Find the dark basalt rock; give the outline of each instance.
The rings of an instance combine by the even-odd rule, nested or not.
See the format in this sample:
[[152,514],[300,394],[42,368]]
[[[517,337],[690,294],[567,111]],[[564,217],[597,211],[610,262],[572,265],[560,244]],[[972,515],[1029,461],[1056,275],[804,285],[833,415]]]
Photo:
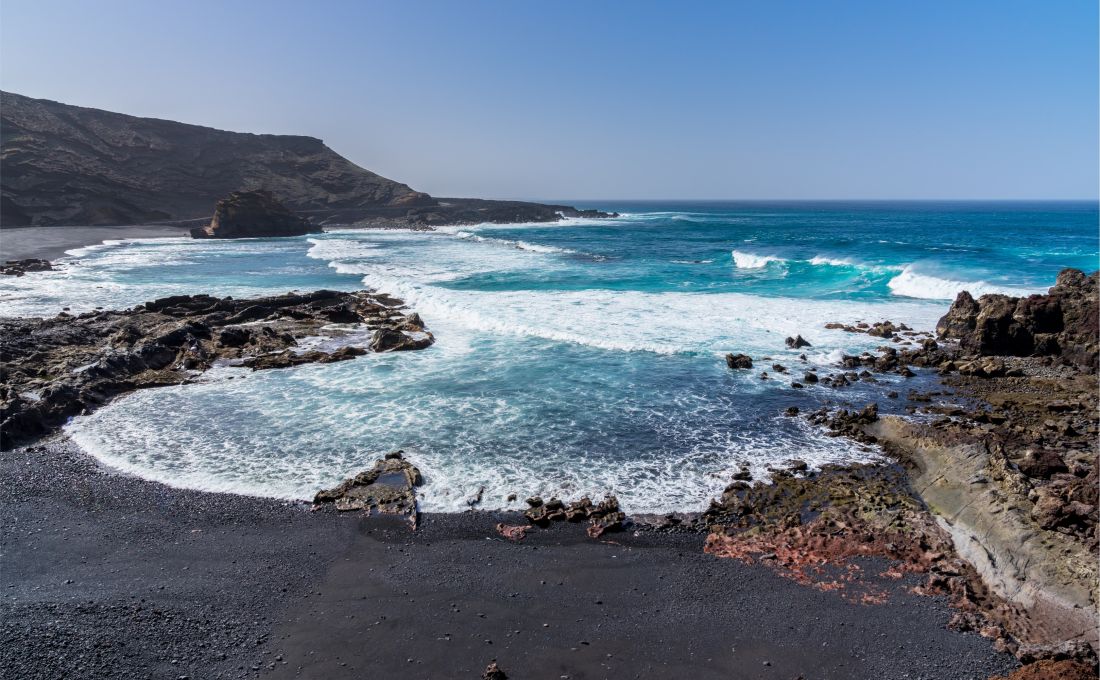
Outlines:
[[1053,356],[1075,365],[1096,369],[1098,365],[1098,337],[1100,333],[1100,301],[1098,297],[1098,273],[1087,276],[1079,270],[1065,269],[1059,275],[1056,283],[1047,294],[1020,298],[1003,295],[985,295],[976,301],[965,291],[959,294],[946,315],[939,320],[936,330],[941,338],[957,340],[962,349],[984,356]]
[[494,659],[486,668],[483,674],[483,680],[507,680],[507,676]]
[[620,511],[617,499],[610,495],[598,504],[594,504],[586,497],[569,504],[555,498],[545,501],[537,496],[527,499],[528,509],[523,513],[530,523],[544,527],[555,521],[579,522],[587,520],[589,525],[586,531],[590,537],[596,538],[607,532],[622,530],[627,516]]
[[751,369],[753,366],[752,358],[747,355],[743,354],[738,354],[728,353],[725,358],[728,367],[732,369]]
[[288,209],[269,192],[261,190],[234,192],[217,202],[212,220],[207,226],[191,229],[191,236],[196,239],[219,238],[242,238],[296,236],[324,231],[319,226],[311,225],[308,220],[298,216]]
[[[97,311],[74,316],[63,313],[50,319],[24,318],[0,318],[0,447],[7,448],[53,431],[70,417],[102,405],[118,395],[141,388],[184,383],[219,360],[245,365],[257,370],[345,360],[367,353],[366,349],[347,345],[331,352],[293,350],[299,338],[318,335],[341,336],[347,331],[325,329],[335,317],[406,337],[401,329],[411,321],[400,310],[400,301],[361,291],[350,293],[325,291],[240,300],[202,295],[165,297],[125,311]],[[415,341],[405,350],[430,346],[432,339],[417,316]]]
[[332,489],[319,491],[314,497],[314,507],[321,507],[331,504],[338,511],[345,512],[363,510],[370,514],[380,513],[401,515],[409,518],[415,528],[418,518],[415,490],[423,481],[420,470],[403,458],[402,450],[386,454],[382,460],[378,460],[371,469],[361,472]]
[[[423,331],[421,323],[415,323],[411,327],[421,329],[408,332],[394,328],[376,330],[370,344],[370,350],[377,352],[383,352],[417,350],[425,348],[433,343],[433,339],[431,335]],[[406,321],[401,327],[408,327],[410,323]]]
[[788,348],[794,349],[798,349],[803,347],[812,346],[811,343],[806,340],[799,334],[795,337],[788,337],[785,339],[785,343]]
[[42,259],[30,258],[31,259],[14,260],[10,260],[0,267],[0,275],[21,276],[29,272],[52,271],[54,268],[50,261]]

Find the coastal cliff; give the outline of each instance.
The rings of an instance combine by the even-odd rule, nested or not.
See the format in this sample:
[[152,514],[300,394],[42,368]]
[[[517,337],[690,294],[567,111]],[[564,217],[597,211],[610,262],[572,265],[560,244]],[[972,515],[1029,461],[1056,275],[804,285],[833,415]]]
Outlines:
[[2,92],[0,96],[0,227],[128,225],[197,220],[209,217],[210,206],[231,192],[262,189],[315,224],[362,224],[370,226],[422,226],[484,222],[555,221],[564,216],[607,216],[597,211],[581,211],[569,206],[473,199],[438,199],[358,166],[335,152],[316,137],[241,133],[159,119],[143,118]]

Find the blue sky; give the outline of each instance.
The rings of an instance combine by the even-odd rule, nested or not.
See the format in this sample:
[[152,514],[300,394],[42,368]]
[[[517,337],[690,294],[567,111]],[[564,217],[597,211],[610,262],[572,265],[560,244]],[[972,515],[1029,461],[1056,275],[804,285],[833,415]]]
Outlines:
[[241,131],[313,135],[362,166],[436,195],[560,199],[637,198],[1096,198],[1098,191],[1098,128],[1097,3],[1092,0],[1041,2],[560,2],[546,3],[467,0],[460,2],[58,2],[46,0],[5,0],[0,8],[0,84],[5,90],[87,106]]

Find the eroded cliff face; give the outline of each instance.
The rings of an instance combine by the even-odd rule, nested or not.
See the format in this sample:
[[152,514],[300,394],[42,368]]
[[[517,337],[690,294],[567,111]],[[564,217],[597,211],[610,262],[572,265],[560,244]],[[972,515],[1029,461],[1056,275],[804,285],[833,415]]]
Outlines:
[[231,191],[265,189],[292,210],[314,217],[338,212],[352,215],[363,208],[403,215],[408,209],[437,205],[432,197],[362,168],[329,149],[322,141],[313,137],[238,133],[164,120],[137,117],[32,98],[6,92],[0,93],[0,225],[5,227],[67,225],[117,225],[209,217],[210,206]]

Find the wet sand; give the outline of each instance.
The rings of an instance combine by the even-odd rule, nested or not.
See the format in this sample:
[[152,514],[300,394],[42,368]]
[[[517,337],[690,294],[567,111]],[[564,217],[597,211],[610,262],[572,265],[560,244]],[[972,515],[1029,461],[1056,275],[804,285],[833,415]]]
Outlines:
[[399,521],[308,510],[306,505],[179,490],[106,471],[63,437],[48,445],[0,453],[1,581],[4,595],[0,615],[0,665],[6,677],[37,678],[69,677],[478,678],[492,658],[513,678],[952,678],[985,678],[1017,666],[1013,657],[995,652],[987,639],[946,629],[951,613],[942,600],[909,594],[905,582],[888,582],[889,602],[881,605],[854,604],[835,592],[821,592],[779,577],[766,568],[703,554],[700,534],[620,533],[594,542],[575,524],[531,532],[523,542],[509,543],[492,530],[501,517],[491,513],[427,515],[416,533]]
[[64,256],[67,250],[100,243],[108,239],[165,237],[188,236],[188,229],[181,226],[151,225],[139,226],[56,227],[29,227],[0,229],[0,261],[34,258],[53,260]]

